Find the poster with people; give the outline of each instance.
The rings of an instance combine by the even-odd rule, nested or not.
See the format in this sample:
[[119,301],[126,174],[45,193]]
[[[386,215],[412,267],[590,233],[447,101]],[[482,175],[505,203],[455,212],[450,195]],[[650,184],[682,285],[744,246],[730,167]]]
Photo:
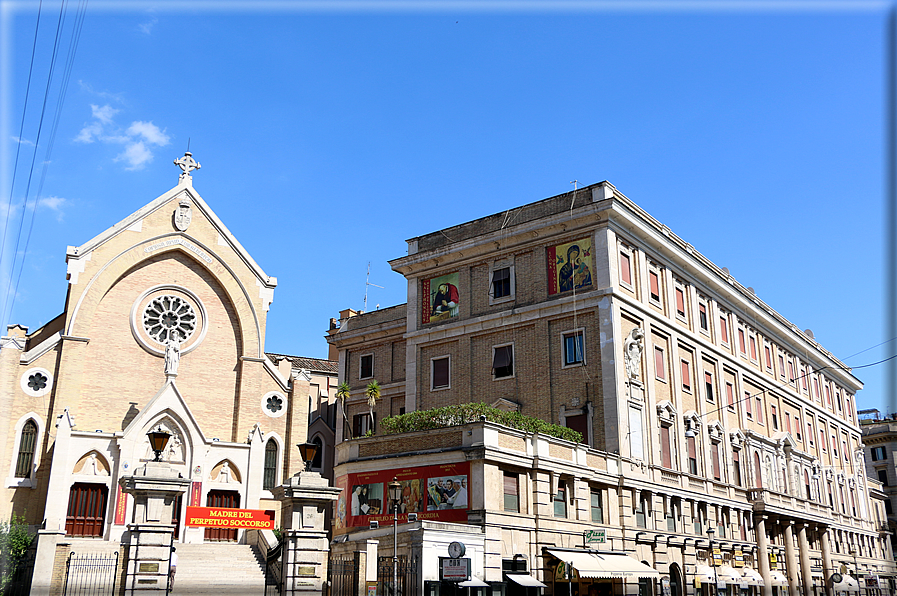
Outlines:
[[423,324],[447,320],[458,316],[460,300],[459,287],[459,272],[448,274],[422,281],[421,304]]
[[393,469],[344,475],[336,478],[334,483],[341,491],[334,507],[334,532],[338,533],[352,527],[366,527],[374,520],[383,523],[393,521],[393,511],[389,502],[388,485],[394,478],[399,481],[401,488],[398,513],[400,523],[406,522],[409,513],[417,514],[419,519],[442,521],[466,521],[470,501],[468,493],[469,462]]
[[592,287],[592,243],[591,238],[584,238],[575,241],[547,248],[548,286],[549,295],[561,294]]

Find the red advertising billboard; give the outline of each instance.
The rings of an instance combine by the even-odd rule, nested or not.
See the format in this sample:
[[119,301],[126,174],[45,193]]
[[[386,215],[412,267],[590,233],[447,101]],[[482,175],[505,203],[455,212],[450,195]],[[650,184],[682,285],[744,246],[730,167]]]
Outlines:
[[375,520],[381,523],[392,522],[394,512],[390,509],[387,484],[396,477],[402,486],[402,498],[399,505],[399,523],[407,522],[408,513],[416,513],[421,520],[466,522],[469,505],[468,484],[470,462],[390,469],[350,474],[336,478],[334,485],[342,490],[335,505],[334,530],[338,531],[353,527],[366,527]]
[[122,487],[118,486],[117,488],[116,505],[114,525],[125,525],[126,521],[127,506],[128,500],[128,493],[123,492]]

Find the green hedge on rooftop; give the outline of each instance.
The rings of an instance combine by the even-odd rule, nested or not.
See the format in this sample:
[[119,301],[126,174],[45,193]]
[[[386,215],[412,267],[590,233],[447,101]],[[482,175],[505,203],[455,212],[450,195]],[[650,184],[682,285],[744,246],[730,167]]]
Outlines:
[[488,421],[512,428],[528,432],[538,433],[577,443],[582,441],[582,434],[569,428],[549,423],[539,419],[523,415],[517,412],[508,412],[480,403],[468,403],[412,412],[387,418],[381,421],[379,429],[381,433],[387,435],[435,429],[481,421],[482,415]]

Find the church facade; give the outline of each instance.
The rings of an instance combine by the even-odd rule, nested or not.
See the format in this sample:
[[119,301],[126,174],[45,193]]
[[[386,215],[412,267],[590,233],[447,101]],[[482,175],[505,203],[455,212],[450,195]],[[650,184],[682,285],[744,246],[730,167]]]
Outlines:
[[154,457],[146,433],[161,428],[172,436],[162,457],[190,482],[190,490],[174,503],[170,514],[177,542],[243,541],[243,531],[184,527],[183,513],[188,505],[280,510],[270,491],[304,467],[294,444],[307,442],[309,391],[329,382],[284,361],[276,363],[264,352],[266,317],[278,281],[264,272],[193,187],[191,171],[200,167],[189,154],[175,162],[183,169],[178,185],[86,243],[67,248],[68,291],[63,312],[37,331],[10,324],[0,350],[0,459],[6,467],[0,518],[23,514],[27,523],[41,529],[41,540],[92,538],[117,543],[133,519],[133,499],[121,491],[118,481]]

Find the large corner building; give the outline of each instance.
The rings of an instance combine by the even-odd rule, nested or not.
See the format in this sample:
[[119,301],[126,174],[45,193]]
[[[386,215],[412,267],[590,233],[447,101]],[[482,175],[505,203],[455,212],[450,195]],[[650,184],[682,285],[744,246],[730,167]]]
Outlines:
[[[403,523],[398,548],[408,560],[422,559],[415,573],[431,595],[447,589],[426,557],[445,556],[451,539],[471,544],[473,575],[501,594],[543,583],[552,594],[615,594],[655,583],[658,594],[699,594],[715,583],[732,596],[744,590],[765,594],[856,589],[859,578],[886,587],[895,574],[894,557],[870,496],[854,400],[863,384],[807,331],[801,329],[606,182],[408,240],[408,254],[389,263],[407,279],[407,303],[365,314],[347,310],[330,324],[329,341],[338,352],[340,380],[351,384],[344,423],[337,425],[336,484],[345,490],[335,515],[336,551],[357,548],[375,538],[391,554],[391,529],[371,530],[368,522],[387,512],[385,484],[396,475],[405,483],[402,512],[420,512],[417,522]],[[467,402],[483,402],[581,431],[581,445],[476,422],[466,432],[359,438],[386,416]],[[600,572],[600,547],[631,558],[636,565],[617,574]],[[456,486],[463,477],[466,503],[437,507],[441,486]],[[372,423],[363,389],[375,378],[383,389]],[[583,550],[583,531],[604,530],[605,543]],[[563,565],[571,560],[578,572],[571,587]]]

